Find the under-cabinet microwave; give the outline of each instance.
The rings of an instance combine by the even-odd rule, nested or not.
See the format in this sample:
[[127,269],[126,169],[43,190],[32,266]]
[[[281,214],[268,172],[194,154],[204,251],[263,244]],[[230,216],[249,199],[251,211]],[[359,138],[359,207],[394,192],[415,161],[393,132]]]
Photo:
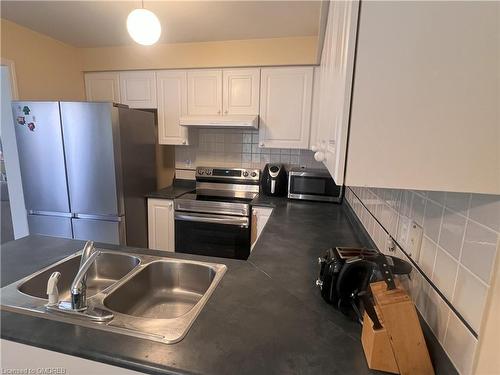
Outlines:
[[331,202],[340,202],[342,193],[343,187],[336,184],[326,169],[317,169],[291,168],[288,174],[288,198],[295,199]]

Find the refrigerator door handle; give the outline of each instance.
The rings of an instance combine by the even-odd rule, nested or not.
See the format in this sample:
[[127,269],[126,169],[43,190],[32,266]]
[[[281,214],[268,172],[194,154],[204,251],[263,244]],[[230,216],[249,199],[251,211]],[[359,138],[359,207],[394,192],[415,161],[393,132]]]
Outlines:
[[27,210],[27,214],[30,215],[52,216],[59,217],[65,217],[70,218],[74,217],[74,214],[72,213],[58,212],[47,211],[33,210]]
[[77,219],[82,219],[99,220],[117,222],[121,222],[124,220],[124,216],[99,215],[85,214],[84,214],[75,213],[73,217]]

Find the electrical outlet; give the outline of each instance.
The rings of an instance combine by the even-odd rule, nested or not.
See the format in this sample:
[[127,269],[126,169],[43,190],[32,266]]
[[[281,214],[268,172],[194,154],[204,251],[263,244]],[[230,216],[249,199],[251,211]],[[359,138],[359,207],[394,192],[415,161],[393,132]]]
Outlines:
[[386,241],[386,250],[390,253],[391,253],[395,252],[396,248],[395,242],[391,236],[387,236]]
[[409,245],[410,230],[412,223],[411,219],[405,216],[400,216],[398,231],[398,235],[397,239],[399,244],[405,249],[407,249]]
[[412,221],[409,229],[407,245],[407,251],[410,257],[416,261],[418,261],[420,255],[420,251],[422,242],[423,230],[421,226],[416,223],[417,222]]

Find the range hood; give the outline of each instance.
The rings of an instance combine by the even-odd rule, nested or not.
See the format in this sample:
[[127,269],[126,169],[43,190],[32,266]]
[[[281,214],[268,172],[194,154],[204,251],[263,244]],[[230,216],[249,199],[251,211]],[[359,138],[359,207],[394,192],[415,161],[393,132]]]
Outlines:
[[258,129],[259,117],[258,115],[236,115],[214,116],[203,116],[199,115],[197,116],[184,116],[180,118],[180,125],[183,126],[202,127],[209,128],[229,128],[252,129]]

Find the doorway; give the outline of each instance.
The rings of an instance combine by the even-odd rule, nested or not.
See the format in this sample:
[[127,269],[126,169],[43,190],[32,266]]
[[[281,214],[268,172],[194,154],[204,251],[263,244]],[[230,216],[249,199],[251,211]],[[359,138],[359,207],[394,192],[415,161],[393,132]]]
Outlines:
[[0,176],[1,192],[0,190],[1,212],[1,224],[0,243],[4,243],[13,239],[17,239],[28,235],[29,232],[23,192],[15,132],[11,106],[11,102],[13,98],[17,99],[17,92],[15,87],[13,62],[5,62],[2,58],[0,81],[1,85],[0,100],[1,98],[0,109],[1,114],[0,133],[0,140],[1,146],[0,161],[1,167]]

